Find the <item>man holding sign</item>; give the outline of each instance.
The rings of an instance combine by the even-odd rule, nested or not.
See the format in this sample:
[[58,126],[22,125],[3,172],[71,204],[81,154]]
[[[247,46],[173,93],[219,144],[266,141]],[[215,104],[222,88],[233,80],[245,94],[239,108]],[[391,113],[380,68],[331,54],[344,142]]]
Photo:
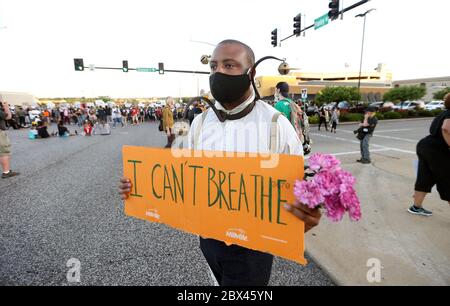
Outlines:
[[[253,51],[244,43],[233,40],[224,40],[217,46],[211,58],[210,66],[211,70],[210,81],[211,92],[216,100],[215,106],[226,119],[223,123],[219,120],[214,112],[210,110],[195,118],[191,127],[188,137],[188,147],[195,150],[206,151],[243,152],[257,154],[285,154],[303,156],[303,147],[294,129],[287,118],[280,116],[279,112],[264,102],[257,99],[257,95],[251,85],[251,81],[256,75],[252,68],[255,64],[255,57]],[[224,242],[213,239],[206,239],[200,238],[200,247],[216,279],[221,286],[263,286],[268,284],[272,267],[273,255],[257,251],[236,245],[228,245]],[[304,232],[308,231],[319,223],[321,215],[319,209],[313,210],[299,203],[291,205],[285,204],[283,208],[304,222]],[[122,199],[127,199],[132,191],[131,181],[127,178],[123,178],[119,187]],[[262,168],[277,168],[277,163],[272,160],[261,165]],[[264,191],[260,189],[261,203],[263,203]],[[274,214],[273,222],[282,220]],[[161,171],[158,165],[152,168]],[[246,181],[241,178],[241,186]],[[258,180],[255,174],[255,187]],[[166,170],[161,170],[165,177]],[[218,165],[224,161],[217,160]],[[219,181],[221,186],[225,179]],[[278,180],[278,190],[281,188]]]

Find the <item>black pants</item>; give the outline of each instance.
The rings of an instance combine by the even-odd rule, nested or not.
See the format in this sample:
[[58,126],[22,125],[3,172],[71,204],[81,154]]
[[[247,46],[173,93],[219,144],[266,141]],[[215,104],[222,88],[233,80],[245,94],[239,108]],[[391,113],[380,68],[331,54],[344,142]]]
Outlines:
[[320,117],[319,122],[318,130],[319,128],[319,131],[323,123],[325,126],[326,131],[328,131],[328,127],[327,124],[326,119],[325,117]]
[[214,275],[220,286],[267,286],[269,282],[273,260],[273,255],[252,250],[235,245],[228,246],[223,242],[211,239],[206,239],[200,238],[200,247]]
[[417,178],[415,186],[415,191],[430,193],[435,184],[442,200],[450,202],[450,150],[440,147],[433,138],[429,137],[422,139],[417,146],[417,153],[419,160]]

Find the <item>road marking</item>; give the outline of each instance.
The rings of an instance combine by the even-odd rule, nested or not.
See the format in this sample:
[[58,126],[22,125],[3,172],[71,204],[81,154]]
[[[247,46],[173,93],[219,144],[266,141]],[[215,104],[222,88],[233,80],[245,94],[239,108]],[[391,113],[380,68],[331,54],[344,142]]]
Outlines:
[[394,132],[407,131],[411,131],[415,129],[394,129],[392,130],[376,130],[377,133]]
[[[383,136],[374,134],[373,137],[389,139],[395,140],[399,140],[411,143],[418,143],[418,140],[415,140],[403,138],[388,136]],[[341,130],[343,132],[351,134],[355,134],[351,131]]]
[[[412,151],[406,150],[390,147],[375,144],[371,144],[372,147],[376,147],[381,149],[385,149],[394,151],[404,153],[416,155],[416,152]],[[346,139],[345,138],[335,137],[313,133],[311,133],[311,135],[326,138],[337,140],[341,140],[341,141],[359,144],[361,143],[358,141]],[[350,132],[350,133],[354,134],[351,132]]]
[[[359,151],[352,151],[350,152],[345,152],[335,153],[331,153],[331,155],[336,156],[353,155],[362,153]],[[382,152],[391,151],[391,149],[386,148],[384,149],[380,149],[370,150],[371,154],[373,152]],[[308,160],[309,160],[310,156],[308,156],[303,159]]]

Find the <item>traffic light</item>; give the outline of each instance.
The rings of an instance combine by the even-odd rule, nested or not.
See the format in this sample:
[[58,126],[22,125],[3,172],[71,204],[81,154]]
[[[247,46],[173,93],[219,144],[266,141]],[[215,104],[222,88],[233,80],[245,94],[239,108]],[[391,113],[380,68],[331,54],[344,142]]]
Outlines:
[[274,46],[272,47],[277,47],[277,40],[278,42],[277,33],[277,29],[274,29],[271,33],[272,37],[271,35],[271,44]]
[[328,14],[328,17],[332,20],[338,19],[339,15],[340,1],[338,0],[330,0],[329,6],[330,10]]
[[75,57],[74,62],[75,71],[84,71],[84,63],[82,58],[76,58]]
[[293,32],[297,37],[300,36],[301,32],[301,14],[299,14],[293,19],[295,23],[294,24],[294,30]]
[[128,62],[127,60],[123,60],[123,66],[122,68],[123,72],[128,72],[129,70],[128,66]]
[[164,74],[164,64],[162,63],[158,63],[158,66],[159,74]]

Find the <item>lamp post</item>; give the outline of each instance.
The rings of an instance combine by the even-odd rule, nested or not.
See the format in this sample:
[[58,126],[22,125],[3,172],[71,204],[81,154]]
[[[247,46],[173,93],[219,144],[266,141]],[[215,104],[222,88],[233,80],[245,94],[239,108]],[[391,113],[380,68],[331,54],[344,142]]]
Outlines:
[[364,19],[363,28],[362,45],[361,50],[360,65],[358,83],[358,92],[361,98],[361,91],[360,93],[361,87],[361,77],[363,58],[364,45],[365,37],[366,19],[366,15],[371,12],[377,9],[371,9],[365,12],[366,13],[356,15],[355,18],[359,17],[363,17]]

